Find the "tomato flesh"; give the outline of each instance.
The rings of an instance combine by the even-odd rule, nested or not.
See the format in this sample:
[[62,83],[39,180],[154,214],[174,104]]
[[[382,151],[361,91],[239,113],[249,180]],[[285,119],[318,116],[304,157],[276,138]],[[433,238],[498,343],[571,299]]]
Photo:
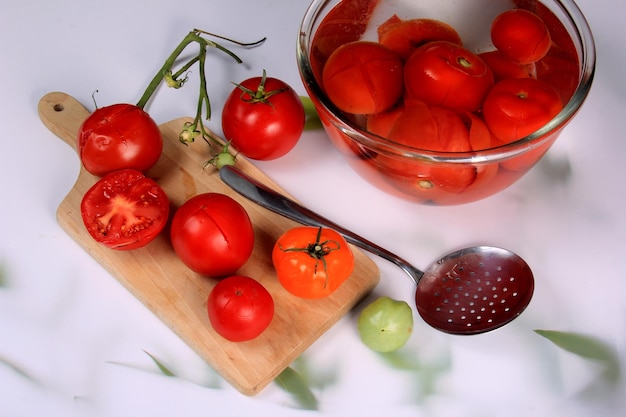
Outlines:
[[107,174],[94,184],[85,194],[81,202],[81,216],[88,232],[95,240],[110,248],[120,250],[129,250],[143,247],[153,240],[163,229],[168,219],[169,209],[169,201],[167,195],[157,183],[136,170],[126,169]]
[[210,292],[207,302],[207,312],[212,326],[216,332],[226,339],[233,342],[241,342],[251,340],[259,336],[270,324],[274,315],[274,302],[270,293],[258,282],[250,277],[235,275],[220,280]]
[[162,138],[158,125],[144,110],[136,106],[128,104],[115,104],[110,106],[100,108],[95,111],[84,121],[79,130],[77,142],[79,154],[84,167],[90,173],[97,176],[102,176],[113,171],[124,169],[135,169],[143,173],[156,164],[161,154],[163,146]]

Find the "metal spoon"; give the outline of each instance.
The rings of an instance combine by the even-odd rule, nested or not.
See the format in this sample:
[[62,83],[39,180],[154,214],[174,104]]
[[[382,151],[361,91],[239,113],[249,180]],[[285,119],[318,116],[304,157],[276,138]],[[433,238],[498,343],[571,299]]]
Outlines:
[[521,314],[531,300],[534,289],[534,278],[531,270],[524,260],[517,255],[505,249],[488,246],[479,246],[458,250],[448,254],[436,261],[423,272],[402,258],[304,207],[262,184],[233,167],[227,166],[220,169],[220,176],[223,182],[245,197],[266,208],[302,224],[333,229],[343,235],[347,241],[367,251],[377,255],[395,264],[405,271],[417,286],[415,301],[420,316],[431,326],[444,332],[455,334],[477,334],[493,330],[507,324]]

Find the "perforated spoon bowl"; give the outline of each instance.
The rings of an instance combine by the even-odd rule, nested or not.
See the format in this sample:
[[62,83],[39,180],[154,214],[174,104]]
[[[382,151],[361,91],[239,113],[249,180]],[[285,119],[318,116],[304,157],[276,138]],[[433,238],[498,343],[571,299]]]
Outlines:
[[220,169],[220,176],[223,182],[245,197],[266,208],[302,224],[333,229],[343,235],[347,241],[369,252],[388,260],[404,270],[417,286],[415,301],[420,316],[431,326],[446,333],[470,335],[487,332],[505,325],[520,315],[530,302],[534,289],[534,279],[531,269],[523,259],[508,250],[490,246],[477,246],[451,252],[432,264],[423,272],[402,258],[385,249],[323,217],[255,180],[233,167],[227,166]]

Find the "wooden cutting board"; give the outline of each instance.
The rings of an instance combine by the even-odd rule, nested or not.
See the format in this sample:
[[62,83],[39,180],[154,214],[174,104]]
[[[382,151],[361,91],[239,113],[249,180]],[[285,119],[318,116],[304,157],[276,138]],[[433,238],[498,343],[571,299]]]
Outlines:
[[[125,252],[111,250],[94,241],[83,226],[79,208],[83,193],[98,180],[81,167],[77,181],[57,210],[58,222],[67,233],[124,286],[167,325],[210,365],[239,391],[247,395],[256,395],[318,338],[344,315],[379,282],[379,271],[374,262],[353,246],[356,262],[354,273],[333,295],[320,300],[304,300],[291,295],[280,286],[271,263],[271,250],[276,239],[284,232],[297,224],[257,205],[240,196],[222,183],[216,170],[202,168],[203,163],[210,158],[207,145],[201,140],[185,147],[178,141],[178,134],[184,123],[192,119],[183,118],[166,123],[160,127],[164,140],[163,154],[157,164],[147,174],[158,182],[168,195],[174,208],[178,207],[189,198],[202,192],[219,192],[233,197],[245,207],[254,225],[255,243],[252,257],[237,273],[255,278],[269,290],[275,300],[275,315],[270,325],[262,335],[252,341],[236,343],[225,340],[212,329],[206,311],[207,296],[217,281],[192,272],[177,258],[165,233],[142,249]],[[67,93],[53,92],[41,98],[38,108],[40,118],[46,127],[76,150],[77,131],[90,112]],[[238,158],[237,168],[284,194],[282,189],[242,156]]]

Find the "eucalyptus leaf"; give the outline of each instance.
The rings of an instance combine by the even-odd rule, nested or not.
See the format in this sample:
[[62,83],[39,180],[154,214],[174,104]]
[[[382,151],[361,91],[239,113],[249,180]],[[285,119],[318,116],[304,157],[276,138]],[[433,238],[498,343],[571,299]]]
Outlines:
[[298,404],[300,408],[308,410],[318,410],[318,401],[305,379],[291,367],[287,367],[275,380],[275,382],[278,386],[291,395]]
[[163,375],[170,377],[175,377],[176,375],[171,371],[161,362],[153,355],[148,352],[144,350],[144,354],[145,352],[154,362],[157,366]]
[[535,330],[536,333],[546,338],[559,347],[582,358],[595,361],[601,363],[605,369],[604,375],[611,381],[615,382],[620,379],[621,371],[620,362],[616,352],[611,346],[600,340],[591,336],[578,333],[565,332],[548,330]]
[[2,364],[6,366],[13,371],[22,377],[32,382],[37,383],[37,382],[34,377],[23,368],[21,366],[17,365],[9,360],[5,358],[0,356],[0,364]]
[[0,288],[3,288],[7,286],[7,276],[5,267],[4,263],[0,263]]

